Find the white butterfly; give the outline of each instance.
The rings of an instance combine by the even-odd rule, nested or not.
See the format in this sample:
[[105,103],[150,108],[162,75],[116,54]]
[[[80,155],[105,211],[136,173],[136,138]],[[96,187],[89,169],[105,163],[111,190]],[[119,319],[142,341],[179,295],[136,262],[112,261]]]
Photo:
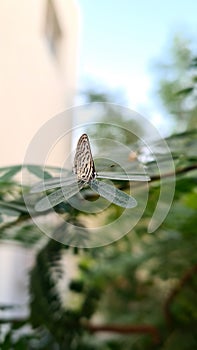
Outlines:
[[49,209],[70,198],[79,192],[84,187],[88,185],[101,196],[110,201],[122,207],[128,208],[132,208],[136,206],[137,202],[135,199],[124,192],[104,182],[95,180],[97,178],[115,180],[138,181],[150,181],[150,177],[146,175],[122,174],[118,174],[111,172],[96,173],[94,162],[89,141],[87,134],[83,134],[79,139],[74,160],[73,173],[74,173],[72,177],[57,177],[40,182],[34,185],[31,190],[32,193],[36,193],[52,189],[60,188],[38,201],[35,207],[36,211],[44,211]]

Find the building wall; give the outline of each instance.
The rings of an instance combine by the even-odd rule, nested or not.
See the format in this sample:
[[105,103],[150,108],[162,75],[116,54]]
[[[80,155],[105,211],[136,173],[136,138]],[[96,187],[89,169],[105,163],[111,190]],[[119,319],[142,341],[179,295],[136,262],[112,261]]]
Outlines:
[[[0,147],[1,151],[0,162],[0,166],[21,163],[24,157],[27,146],[36,132],[42,124],[55,115],[72,106],[76,90],[76,76],[78,25],[78,8],[73,0],[19,0],[2,0],[0,4],[0,113],[1,128]],[[56,53],[51,49],[49,41],[47,38],[47,10],[49,6],[53,6],[60,30]],[[63,153],[69,149],[70,145],[70,137],[67,137],[52,160],[54,165],[58,165],[60,159],[62,159]],[[63,121],[69,130],[72,125],[72,118],[71,115]],[[62,129],[63,125],[59,125],[56,127]]]
[[[22,163],[28,146],[31,140],[40,127],[52,117],[73,105],[76,89],[77,44],[78,36],[78,9],[73,0],[35,0],[1,0],[0,5],[0,126],[0,166]],[[0,311],[1,317],[13,318],[26,316],[28,312],[28,271],[34,261],[34,252],[14,242],[0,241],[0,281],[3,281],[3,286],[0,290],[0,304],[8,305],[13,304],[19,305],[19,309]],[[49,164],[58,165],[69,151],[71,135],[65,138],[51,158]],[[51,129],[51,133],[59,133],[63,130],[71,128],[72,124],[72,114],[70,114],[54,125],[56,130]],[[50,11],[52,5],[52,19],[55,11],[55,18],[58,22],[57,32],[53,33],[53,21],[47,28],[47,9]],[[57,41],[54,45],[49,40],[57,35]],[[37,147],[38,151],[43,146],[44,140]]]
[[1,282],[0,295],[0,304],[7,306],[12,305],[16,307],[0,310],[0,318],[7,319],[21,317],[19,318],[27,317],[29,310],[28,305],[30,297],[29,294],[29,273],[34,263],[34,254],[33,250],[22,246],[20,243],[12,241],[0,241],[0,278]]

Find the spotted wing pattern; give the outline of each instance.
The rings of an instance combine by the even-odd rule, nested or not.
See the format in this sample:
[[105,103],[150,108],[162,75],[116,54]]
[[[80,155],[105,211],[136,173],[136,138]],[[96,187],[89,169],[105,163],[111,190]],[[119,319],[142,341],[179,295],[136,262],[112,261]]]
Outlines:
[[87,134],[83,134],[79,139],[76,150],[76,154],[75,154],[73,170],[74,172],[77,176],[78,181],[82,181],[86,183],[87,183],[92,180],[96,177],[96,174],[95,167],[91,151],[89,140]]

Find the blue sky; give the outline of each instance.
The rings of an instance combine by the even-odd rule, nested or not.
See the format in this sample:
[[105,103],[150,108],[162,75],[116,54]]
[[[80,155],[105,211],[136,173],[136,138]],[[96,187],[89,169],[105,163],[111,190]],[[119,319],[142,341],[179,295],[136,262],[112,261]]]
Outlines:
[[118,89],[124,94],[128,102],[129,107],[140,112],[145,110],[159,118],[158,106],[154,106],[154,99],[151,100],[151,93],[154,89],[155,76],[151,68],[153,62],[158,60],[165,56],[165,50],[174,34],[178,32],[183,33],[187,36],[197,40],[197,6],[196,0],[167,0],[163,1],[153,0],[140,0],[136,1],[128,0],[110,0],[102,1],[78,0],[81,16],[80,60],[79,68],[80,84],[81,87],[94,85],[103,86],[107,88]]

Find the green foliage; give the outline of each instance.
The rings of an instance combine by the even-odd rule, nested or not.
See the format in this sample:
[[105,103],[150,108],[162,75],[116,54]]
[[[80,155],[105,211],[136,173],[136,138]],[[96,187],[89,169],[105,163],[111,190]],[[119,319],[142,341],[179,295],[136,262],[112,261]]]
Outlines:
[[[33,223],[27,211],[22,194],[22,189],[17,179],[19,168],[1,170],[3,180],[0,184],[1,210],[1,239],[14,239],[26,245],[37,247],[36,262],[30,274],[30,291],[31,297],[29,318],[22,320],[10,320],[9,329],[5,332],[1,331],[0,344],[1,349],[14,349],[81,350],[86,349],[113,350],[117,349],[130,350],[169,350],[173,349],[194,350],[197,345],[196,329],[197,325],[197,263],[196,259],[197,243],[196,229],[197,157],[197,130],[173,135],[166,140],[174,157],[177,176],[175,197],[170,211],[164,223],[152,234],[147,233],[147,226],[157,201],[160,189],[158,169],[154,161],[147,161],[147,172],[152,175],[148,204],[140,221],[124,238],[106,247],[90,249],[76,249],[64,245],[45,237]],[[67,220],[80,226],[85,222],[82,213],[65,202],[56,207],[57,213]],[[63,281],[69,267],[71,256],[77,257],[78,273],[69,281],[69,287],[60,288],[60,282]],[[106,223],[119,216],[119,209],[114,205],[106,214]],[[42,169],[28,166],[26,170],[38,179],[42,176]],[[135,329],[126,334],[117,331],[117,327],[124,329],[129,326],[135,326]],[[45,178],[53,176],[55,169],[49,168],[45,174]],[[36,195],[32,202],[32,215],[38,215],[33,209],[34,205],[39,198]],[[54,231],[64,235],[66,231],[54,225]],[[127,184],[117,181],[117,186],[126,188]],[[42,219],[51,223],[50,213]],[[93,192],[84,192],[84,196],[93,196]],[[166,172],[166,181],[171,181],[171,176]],[[96,327],[102,324],[102,332]],[[111,331],[107,333],[107,326],[111,326]],[[138,190],[143,191],[140,185]],[[0,320],[0,325],[5,321]],[[79,200],[76,195],[75,201]],[[92,219],[96,218],[96,213]]]
[[196,115],[197,111],[196,94],[196,84],[197,80],[196,63],[195,53],[193,52],[191,42],[183,37],[175,36],[167,57],[161,63],[157,64],[157,78],[159,75],[156,91],[162,103],[166,110],[176,121],[176,130],[190,129],[196,126]]

